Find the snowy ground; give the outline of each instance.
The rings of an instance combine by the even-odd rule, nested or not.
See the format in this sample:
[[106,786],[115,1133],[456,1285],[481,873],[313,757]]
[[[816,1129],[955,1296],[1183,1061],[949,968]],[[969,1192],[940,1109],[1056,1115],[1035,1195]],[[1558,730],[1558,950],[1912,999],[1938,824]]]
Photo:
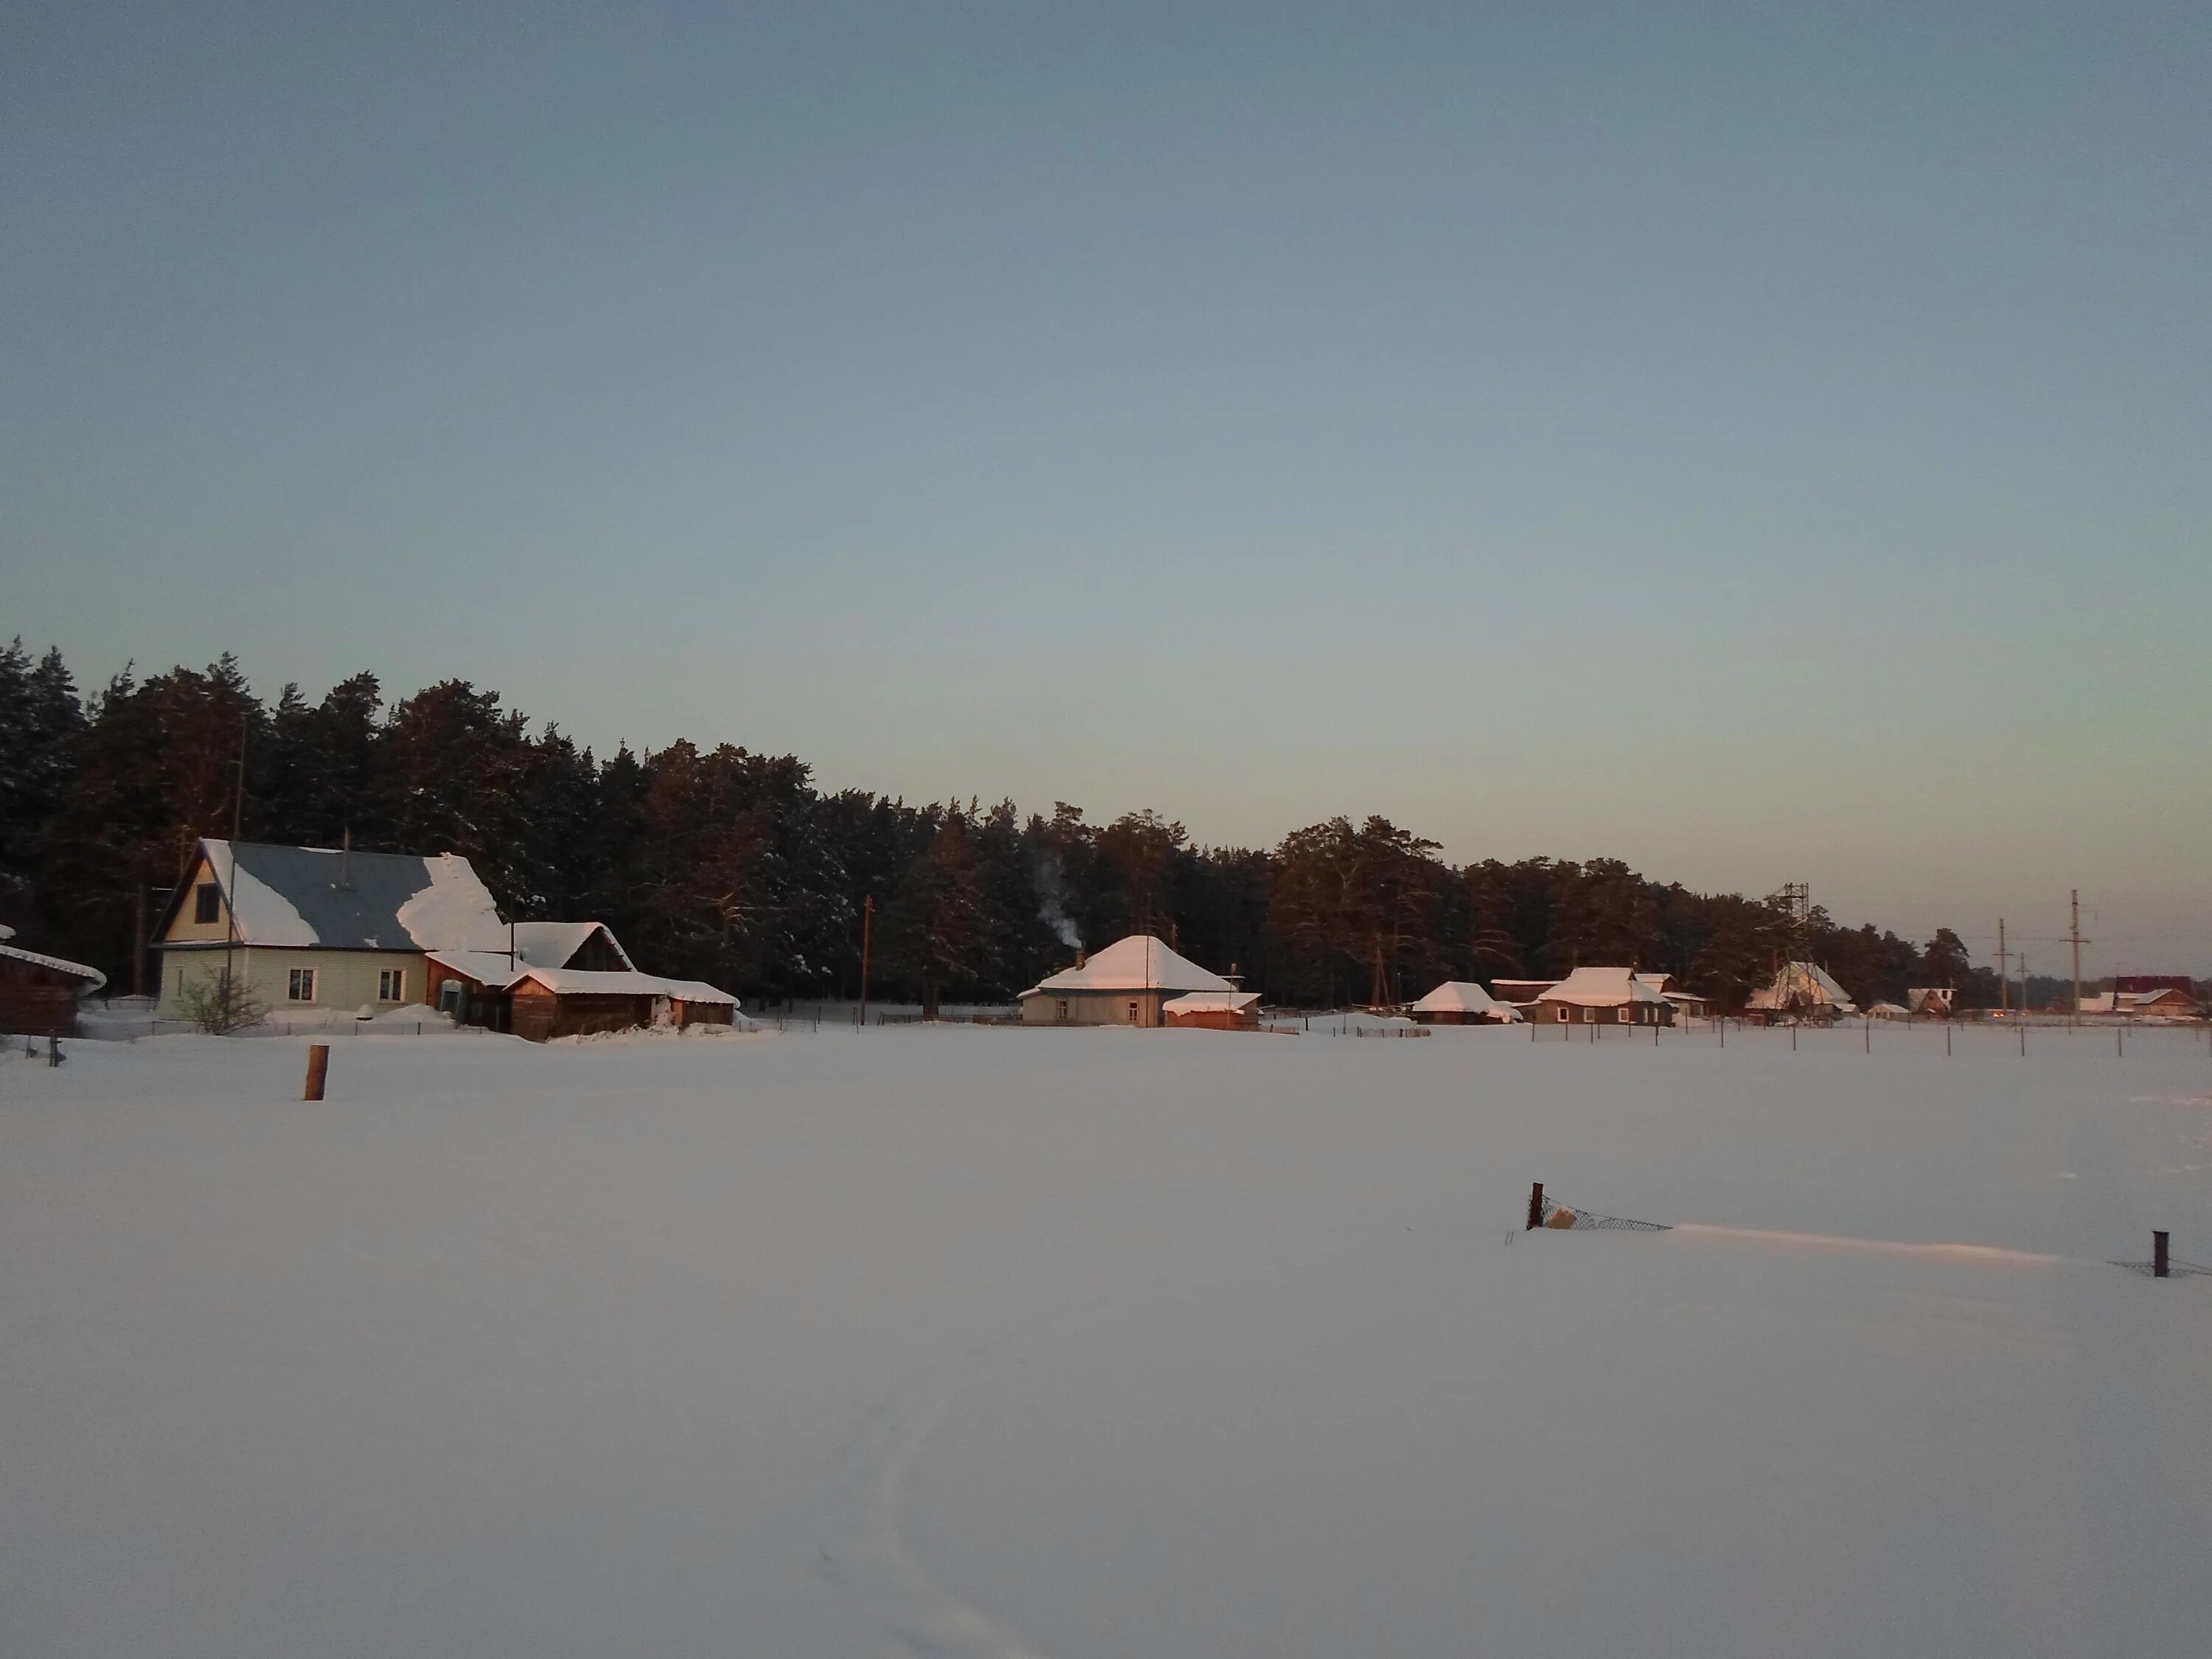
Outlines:
[[[1759,1035],[1565,1042],[1520,1030],[1443,1030],[1425,1040],[830,1026],[810,1031],[532,1046],[472,1036],[338,1046],[325,1104],[296,1103],[302,1043],[181,1037],[74,1047],[63,1069],[0,1060],[0,1651],[11,1656],[805,1656],[2004,1655],[2202,1656],[2212,1626],[2212,1277],[2154,1282],[2108,1265],[2171,1228],[2177,1255],[2212,1261],[2212,1053],[2195,1033],[2033,1033],[1963,1032],[1948,1060],[1938,1030]],[[1686,1225],[1668,1234],[1516,1234],[1528,1180],[1573,1204]]]

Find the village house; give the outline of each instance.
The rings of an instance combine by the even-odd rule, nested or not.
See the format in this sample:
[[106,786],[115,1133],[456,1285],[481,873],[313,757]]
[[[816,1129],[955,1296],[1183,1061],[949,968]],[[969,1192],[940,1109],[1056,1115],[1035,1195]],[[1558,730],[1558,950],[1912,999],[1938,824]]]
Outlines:
[[1513,1003],[1499,1000],[1476,981],[1448,981],[1440,984],[1411,1006],[1410,1015],[1418,1024],[1444,1025],[1516,1023],[1524,1018]]
[[98,969],[30,951],[13,945],[14,929],[0,924],[0,1034],[23,1036],[70,1036],[76,1033],[78,1003],[106,986],[106,977]]
[[2107,1015],[2165,1019],[2194,1019],[2203,1016],[2203,1006],[2193,995],[2169,984],[2143,990],[2120,989],[2082,995],[2080,1011],[2084,1015]]
[[1152,935],[1127,936],[1093,956],[1079,956],[1075,966],[1044,979],[1019,997],[1022,1020],[1024,1024],[1160,1026],[1165,1023],[1164,1004],[1188,993],[1236,993],[1238,988],[1231,980],[1197,966]]
[[1914,1018],[1948,1018],[1953,1017],[1955,992],[1954,988],[1908,988],[1904,1012]]
[[1746,1003],[1746,1017],[1759,1024],[1787,1019],[1826,1023],[1858,1011],[1852,999],[1826,969],[1810,962],[1795,961],[1784,963],[1770,983],[1752,993]]
[[468,860],[449,854],[428,857],[208,840],[199,842],[188,876],[178,889],[154,934],[161,962],[159,1016],[170,1020],[191,1018],[195,991],[229,971],[247,997],[277,1014],[368,1010],[373,1014],[426,1001],[430,949],[509,950],[509,930]]
[[1580,967],[1538,997],[1534,1018],[1546,1023],[1649,1025],[1673,1025],[1676,1018],[1675,1006],[1629,967]]
[[162,1018],[191,1019],[197,992],[228,972],[273,1016],[374,1015],[428,1004],[458,1020],[534,1039],[645,1025],[733,1023],[737,999],[709,985],[640,973],[611,932],[598,922],[506,922],[467,859],[448,854],[428,857],[208,840],[199,843],[191,871],[157,929]]

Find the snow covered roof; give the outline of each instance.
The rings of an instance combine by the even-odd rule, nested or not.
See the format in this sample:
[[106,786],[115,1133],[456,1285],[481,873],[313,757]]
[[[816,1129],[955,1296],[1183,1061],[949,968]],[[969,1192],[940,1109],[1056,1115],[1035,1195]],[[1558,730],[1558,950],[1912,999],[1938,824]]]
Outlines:
[[1130,935],[1095,954],[1083,965],[1048,976],[1024,995],[1048,992],[1119,992],[1133,990],[1232,991],[1237,988],[1229,981],[1188,961],[1153,935]]
[[[79,991],[78,995],[88,995],[98,991],[106,984],[104,973],[89,966],[45,955],[0,942],[0,957],[22,961],[88,981]],[[13,938],[15,930],[0,927],[0,940]]]
[[1492,986],[1497,994],[1504,1000],[1518,1002],[1528,1002],[1538,1000],[1543,992],[1549,990],[1560,982],[1557,978],[1531,978],[1493,977]]
[[1584,1006],[1620,1006],[1632,1004],[1665,1005],[1668,1000],[1627,967],[1580,967],[1539,997],[1538,1001]]
[[1164,1012],[1170,1014],[1213,1012],[1241,1012],[1259,1004],[1261,994],[1256,992],[1231,991],[1201,991],[1184,994],[1164,1001],[1162,1006]]
[[1519,1011],[1510,1003],[1496,999],[1479,983],[1469,981],[1445,981],[1412,1005],[1413,1012],[1455,1012],[1480,1014],[1507,1021],[1519,1019]]
[[238,942],[250,945],[363,950],[507,950],[507,933],[490,895],[465,857],[374,854],[208,839],[200,843],[203,856],[236,922]]
[[1781,1011],[1792,1007],[1831,1007],[1847,1012],[1856,1007],[1849,994],[1823,969],[1810,962],[1795,961],[1784,964],[1770,984],[1751,994],[1745,1006],[1753,1011]]
[[1892,1018],[1905,1015],[1910,1012],[1904,1006],[1892,1001],[1883,1000],[1872,1005],[1866,1012],[1869,1014],[1877,1017]]
[[706,982],[673,979],[636,971],[597,971],[511,963],[505,951],[430,951],[429,959],[492,990],[505,990],[527,978],[558,994],[659,995],[689,1002],[738,1006],[738,999]]
[[597,921],[532,921],[514,923],[515,948],[522,961],[532,966],[565,967],[595,933],[603,933],[618,958],[631,968],[635,966],[611,931]]

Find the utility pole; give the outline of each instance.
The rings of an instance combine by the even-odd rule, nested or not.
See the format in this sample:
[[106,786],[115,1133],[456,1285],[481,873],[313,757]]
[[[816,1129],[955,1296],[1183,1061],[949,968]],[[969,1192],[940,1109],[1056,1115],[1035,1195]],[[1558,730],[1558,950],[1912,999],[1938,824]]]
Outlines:
[[872,894],[864,897],[864,930],[859,1015],[859,1024],[865,1029],[868,1001],[872,940],[872,918],[875,909]]
[[2069,935],[2073,988],[2072,1015],[2077,1021],[2081,1009],[2081,948],[2085,942],[2080,933],[2079,896],[2078,890],[2070,890],[2070,921]]
[[1996,955],[2000,974],[2001,1014],[2009,1010],[2008,965],[2011,956],[2006,946],[2005,921],[2000,917],[1998,924],[1998,948]]

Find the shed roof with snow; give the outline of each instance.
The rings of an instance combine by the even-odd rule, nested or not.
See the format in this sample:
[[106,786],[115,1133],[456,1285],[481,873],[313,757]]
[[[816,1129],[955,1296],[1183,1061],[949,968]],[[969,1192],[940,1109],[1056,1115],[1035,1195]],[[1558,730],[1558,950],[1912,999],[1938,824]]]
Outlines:
[[706,982],[673,979],[637,971],[599,971],[513,962],[505,950],[496,951],[433,951],[427,953],[432,961],[490,991],[505,991],[528,979],[557,995],[647,995],[705,1005],[738,1006],[738,999]]
[[1211,1012],[1242,1012],[1256,1006],[1261,1000],[1260,992],[1231,991],[1201,991],[1185,994],[1166,1000],[1162,1006],[1164,1013],[1188,1015]]
[[1509,1023],[1522,1018],[1515,1005],[1495,998],[1479,983],[1469,981],[1445,981],[1411,1005],[1413,1013],[1458,1013],[1477,1015]]
[[1539,995],[1539,1002],[1592,1007],[1615,1007],[1635,1004],[1668,1006],[1668,999],[1647,983],[1628,967],[1577,967],[1562,981]]
[[1024,995],[1042,993],[1124,993],[1132,991],[1229,992],[1237,989],[1231,981],[1188,961],[1155,936],[1142,934],[1127,936],[1091,957],[1083,964],[1048,976]]
[[615,959],[633,969],[635,965],[610,929],[597,921],[530,921],[513,923],[514,949],[521,962],[531,966],[566,968],[594,938],[602,939]]
[[77,991],[79,996],[89,995],[103,988],[107,983],[104,973],[90,966],[27,950],[4,942],[14,937],[14,930],[0,927],[0,958],[21,963],[82,981]]

